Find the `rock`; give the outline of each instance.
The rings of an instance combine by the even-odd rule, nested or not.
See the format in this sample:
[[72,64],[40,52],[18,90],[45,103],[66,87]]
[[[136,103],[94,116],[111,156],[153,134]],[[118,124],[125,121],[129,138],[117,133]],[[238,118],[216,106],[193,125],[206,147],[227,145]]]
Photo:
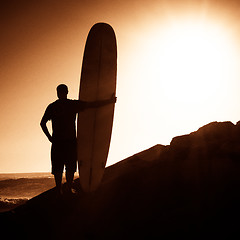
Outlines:
[[226,139],[231,138],[234,130],[235,126],[232,122],[212,122],[198,129],[199,130],[195,132],[195,137],[202,138],[206,141],[212,141],[216,140],[218,141],[221,139]]
[[[202,239],[206,237],[213,238],[236,238],[240,237],[239,231],[240,197],[239,187],[240,183],[240,142],[238,136],[239,124],[235,125],[230,122],[213,122],[202,127],[190,134],[173,138],[170,146],[157,145],[107,168],[101,185],[97,191],[91,194],[80,193],[77,197],[57,201],[54,197],[54,188],[32,199],[22,206],[14,210],[14,213],[7,213],[7,217],[2,215],[5,225],[7,220],[12,229],[18,228],[16,237],[42,238],[61,239],[71,238],[84,239],[164,239],[168,238],[181,239],[189,238]],[[79,188],[79,181],[75,180],[75,189]]]

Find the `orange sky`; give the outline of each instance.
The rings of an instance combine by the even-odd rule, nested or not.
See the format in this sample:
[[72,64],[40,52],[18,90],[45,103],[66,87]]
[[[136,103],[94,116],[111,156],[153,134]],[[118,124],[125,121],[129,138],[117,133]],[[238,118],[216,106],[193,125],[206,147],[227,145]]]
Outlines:
[[[121,1],[103,0],[63,1],[59,0],[51,1],[1,1],[0,19],[1,29],[0,47],[1,51],[0,70],[0,92],[1,96],[0,107],[1,111],[0,126],[0,172],[21,172],[50,171],[50,145],[40,128],[39,123],[43,113],[48,104],[56,99],[55,87],[60,83],[66,83],[70,88],[69,98],[78,99],[78,93],[81,64],[86,37],[92,25],[100,21],[110,23],[116,32],[118,44],[118,80],[117,91],[118,101],[116,108],[113,135],[108,164],[111,164],[155,144],[168,144],[175,135],[187,133],[210,121],[219,120],[217,121],[229,120],[235,122],[240,120],[240,100],[238,96],[238,75],[232,77],[229,81],[230,86],[227,93],[221,97],[226,99],[226,105],[218,106],[215,116],[209,112],[201,115],[201,119],[194,119],[189,111],[180,111],[178,115],[172,113],[169,109],[169,98],[162,98],[150,103],[150,108],[148,104],[148,99],[158,92],[151,93],[145,90],[146,83],[152,84],[151,79],[146,76],[146,80],[137,80],[143,69],[139,60],[146,56],[144,50],[158,32],[166,28],[166,22],[177,22],[188,15],[189,21],[196,16],[204,15],[205,18],[209,18],[227,30],[238,56],[239,44],[239,18],[240,3],[236,1],[203,1],[159,0],[154,1],[148,0]],[[157,61],[148,56],[150,61]],[[164,91],[159,88],[159,95]],[[180,114],[185,113],[185,118]]]

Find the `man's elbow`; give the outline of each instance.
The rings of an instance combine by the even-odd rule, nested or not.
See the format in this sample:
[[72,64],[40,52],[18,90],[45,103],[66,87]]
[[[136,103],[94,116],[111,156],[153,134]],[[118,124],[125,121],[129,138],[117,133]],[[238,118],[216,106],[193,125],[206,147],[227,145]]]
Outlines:
[[45,123],[42,119],[40,123],[41,128],[45,128],[43,127],[46,126],[46,121]]

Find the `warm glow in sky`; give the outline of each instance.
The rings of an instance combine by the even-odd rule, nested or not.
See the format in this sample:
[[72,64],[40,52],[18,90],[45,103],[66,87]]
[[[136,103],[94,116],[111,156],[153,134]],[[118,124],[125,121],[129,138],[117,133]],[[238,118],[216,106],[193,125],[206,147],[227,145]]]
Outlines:
[[54,1],[50,2],[40,1],[35,5],[30,1],[24,1],[23,5],[16,1],[2,8],[1,21],[2,26],[0,76],[1,109],[0,130],[0,172],[17,172],[50,171],[50,145],[40,128],[39,123],[43,113],[48,104],[56,99],[56,86],[60,83],[66,83],[70,89],[69,98],[77,100],[82,57],[87,34],[93,24],[100,21],[110,23],[116,32],[118,47],[117,102],[116,106],[112,139],[108,161],[109,165],[156,144],[168,144],[175,135],[187,134],[212,121],[230,121],[237,122],[240,118],[240,50],[238,24],[240,17],[236,10],[240,5],[239,1],[163,1],[151,1],[145,0],[123,1],[97,0],[95,1]]
[[[125,143],[136,149],[132,154],[140,149],[152,146],[156,143],[169,144],[173,136],[189,133],[196,130],[203,125],[213,121],[225,121],[229,120],[235,122],[239,120],[239,112],[236,103],[238,97],[239,62],[240,58],[238,46],[227,27],[210,19],[186,18],[182,17],[176,21],[167,21],[161,26],[154,25],[150,28],[146,29],[145,33],[139,39],[127,61],[126,65],[130,66],[127,72],[122,73],[130,79],[129,88],[125,97],[129,98],[125,103],[129,111],[127,115],[132,117],[125,119],[126,115],[118,117],[127,122],[124,126],[128,126],[127,134],[133,136],[134,141]],[[118,138],[119,134],[113,136]]]

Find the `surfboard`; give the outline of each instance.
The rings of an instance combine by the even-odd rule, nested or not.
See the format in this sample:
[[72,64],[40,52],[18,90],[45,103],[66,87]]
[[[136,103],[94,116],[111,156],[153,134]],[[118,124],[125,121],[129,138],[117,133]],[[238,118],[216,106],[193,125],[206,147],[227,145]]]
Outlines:
[[[107,159],[110,144],[115,104],[113,103],[102,107],[86,109],[78,114],[77,127],[78,155],[78,164],[80,183],[83,191],[88,192],[92,192],[96,190],[100,184],[103,176]],[[79,96],[79,100],[90,102],[109,99],[116,93],[117,54],[117,49],[115,33],[112,27],[105,23],[96,23],[91,29],[88,35],[85,47],[81,74]]]

